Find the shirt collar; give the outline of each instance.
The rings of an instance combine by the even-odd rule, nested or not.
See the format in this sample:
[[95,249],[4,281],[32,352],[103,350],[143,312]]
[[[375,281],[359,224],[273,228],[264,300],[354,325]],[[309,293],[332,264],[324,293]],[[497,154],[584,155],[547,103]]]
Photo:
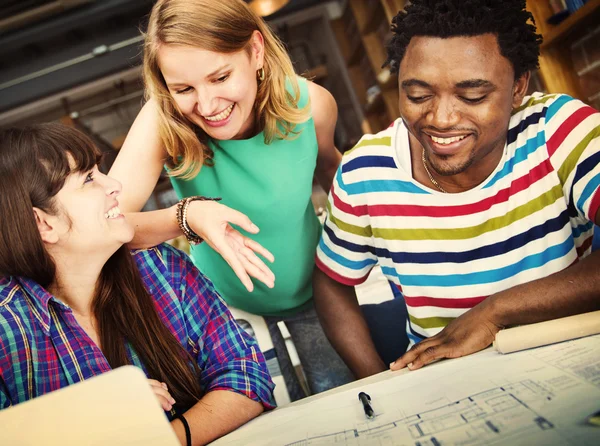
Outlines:
[[70,311],[69,307],[60,301],[39,284],[32,280],[24,277],[18,277],[17,280],[26,294],[30,297],[31,307],[36,319],[40,324],[44,333],[49,336],[50,332],[50,324],[52,320],[49,307],[50,302],[59,307],[60,309]]

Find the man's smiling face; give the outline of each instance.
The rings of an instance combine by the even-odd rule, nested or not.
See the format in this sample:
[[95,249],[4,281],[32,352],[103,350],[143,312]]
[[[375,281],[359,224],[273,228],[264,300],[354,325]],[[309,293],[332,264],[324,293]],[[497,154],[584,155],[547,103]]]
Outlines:
[[505,142],[512,109],[520,105],[528,82],[528,74],[515,81],[513,68],[510,61],[501,55],[496,36],[490,33],[476,36],[443,38],[420,36],[411,39],[399,68],[399,82],[400,88],[399,103],[400,113],[411,135],[411,146],[417,145],[418,154],[424,149],[426,159],[437,174],[443,176],[452,176],[475,170],[491,171],[499,161]]

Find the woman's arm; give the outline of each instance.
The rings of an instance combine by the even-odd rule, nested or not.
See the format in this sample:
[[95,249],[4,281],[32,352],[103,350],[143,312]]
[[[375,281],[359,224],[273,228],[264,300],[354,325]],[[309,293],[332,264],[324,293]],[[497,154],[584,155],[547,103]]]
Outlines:
[[121,182],[123,189],[119,197],[119,206],[123,213],[139,212],[148,200],[156,185],[168,154],[161,144],[158,128],[159,121],[156,103],[151,98],[142,108],[129,131],[121,149],[109,172],[109,176]]
[[155,187],[164,165],[167,155],[160,140],[158,129],[159,124],[157,106],[154,100],[150,99],[142,108],[129,131],[122,147],[108,174],[112,178],[117,179],[122,185],[122,191],[119,197],[119,206],[129,222],[135,227],[135,237],[129,245],[133,248],[145,248],[156,245],[182,235],[177,223],[175,207],[144,213],[139,212],[147,201]]
[[[177,261],[180,265],[179,269],[168,266],[168,270],[181,270],[179,286],[189,343],[194,344],[193,354],[201,371],[200,380],[202,387],[206,392],[199,402],[190,408],[184,415],[189,425],[193,440],[192,444],[203,444],[228,433],[261,413],[264,408],[271,408],[275,406],[272,392],[274,387],[263,356],[255,340],[239,326],[212,285],[189,260],[182,257],[172,258],[168,255],[162,254],[167,262]],[[172,424],[180,439],[185,439],[182,423],[174,420]]]
[[[133,248],[144,248],[151,247],[181,235],[176,216],[176,207],[148,212],[139,212],[150,196],[158,180],[167,156],[160,140],[158,129],[159,122],[156,102],[151,99],[144,106],[136,118],[118,155],[108,175],[121,182],[123,189],[119,197],[119,205],[128,220],[135,229],[135,237],[129,245]],[[256,233],[260,230],[253,224],[247,216],[219,203],[195,201],[188,207],[188,222],[191,228],[225,259],[249,292],[254,289],[250,276],[254,277],[270,287],[274,287],[274,275],[261,259],[257,257],[255,252],[272,262],[274,259],[272,254],[256,242],[244,236],[232,227],[232,223],[251,233]]]
[[334,175],[341,160],[341,154],[334,145],[334,135],[337,118],[337,106],[333,97],[326,89],[312,82],[308,82],[308,87],[311,104],[312,114],[315,125],[318,147],[318,151],[317,164],[315,174],[320,184],[326,192],[329,192]]
[[[192,439],[192,445],[204,445],[232,431],[259,415],[264,410],[261,404],[237,393],[229,391],[214,391],[207,394],[189,410],[184,415],[190,427]],[[185,430],[181,421],[177,419],[172,421],[171,425],[182,445],[186,446],[186,439]]]

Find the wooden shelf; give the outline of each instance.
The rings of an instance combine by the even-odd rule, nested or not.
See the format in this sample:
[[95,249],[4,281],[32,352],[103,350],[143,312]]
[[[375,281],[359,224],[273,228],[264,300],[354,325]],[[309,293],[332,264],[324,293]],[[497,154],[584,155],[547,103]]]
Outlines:
[[361,56],[364,51],[364,48],[361,39],[357,39],[354,44],[350,49],[349,54],[347,61],[348,66],[352,66],[358,64],[360,60]]
[[[341,42],[340,47],[345,58],[350,79],[354,88],[358,101],[362,106],[364,117],[361,126],[363,133],[375,133],[385,128],[398,117],[398,97],[397,76],[389,74],[389,68],[381,68],[388,56],[385,48],[386,34],[383,29],[388,30],[391,19],[405,6],[406,0],[348,0],[345,12],[342,17],[342,22],[335,22],[334,31]],[[379,85],[381,92],[367,104],[367,90],[375,85]],[[355,24],[356,34],[347,32]]]
[[377,79],[380,86],[383,91],[390,90],[388,89],[398,88],[398,74],[391,74],[389,67],[385,67],[377,75]]
[[544,40],[542,44],[542,48],[547,48],[562,41],[574,31],[586,23],[593,23],[595,18],[600,18],[600,0],[590,0],[579,9],[558,25],[552,27],[548,26],[547,30],[544,36]]
[[363,45],[369,57],[370,62],[374,73],[377,74],[382,70],[382,66],[387,58],[387,53],[385,48],[376,33],[371,33],[362,36]]
[[369,102],[365,104],[364,109],[365,114],[380,113],[385,110],[384,109],[385,104],[383,98],[383,94],[379,93]]
[[400,10],[404,9],[406,1],[404,0],[382,0],[382,3],[387,20],[390,25],[392,20]]
[[593,24],[596,19],[600,17],[600,0],[590,0],[581,8],[558,25],[551,25],[547,21],[554,13],[548,1],[532,0],[527,0],[527,9],[533,14],[538,32],[542,34],[543,38],[539,60],[539,77],[544,85],[544,90],[548,93],[563,93],[584,101],[586,97],[582,90],[579,77],[574,69],[570,48],[570,44],[575,37],[580,36],[586,31],[588,25]]
[[382,20],[387,20],[383,11],[380,5],[365,9],[367,12],[367,16],[360,29],[360,33],[365,34],[370,33],[376,30],[377,26],[381,23]]

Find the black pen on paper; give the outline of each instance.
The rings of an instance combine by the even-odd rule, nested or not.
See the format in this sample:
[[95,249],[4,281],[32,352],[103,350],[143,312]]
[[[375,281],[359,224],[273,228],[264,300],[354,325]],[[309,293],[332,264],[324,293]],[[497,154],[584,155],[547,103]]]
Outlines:
[[365,415],[368,419],[373,419],[375,416],[373,409],[370,404],[371,398],[369,395],[363,392],[358,393],[358,398],[362,404],[364,409]]

